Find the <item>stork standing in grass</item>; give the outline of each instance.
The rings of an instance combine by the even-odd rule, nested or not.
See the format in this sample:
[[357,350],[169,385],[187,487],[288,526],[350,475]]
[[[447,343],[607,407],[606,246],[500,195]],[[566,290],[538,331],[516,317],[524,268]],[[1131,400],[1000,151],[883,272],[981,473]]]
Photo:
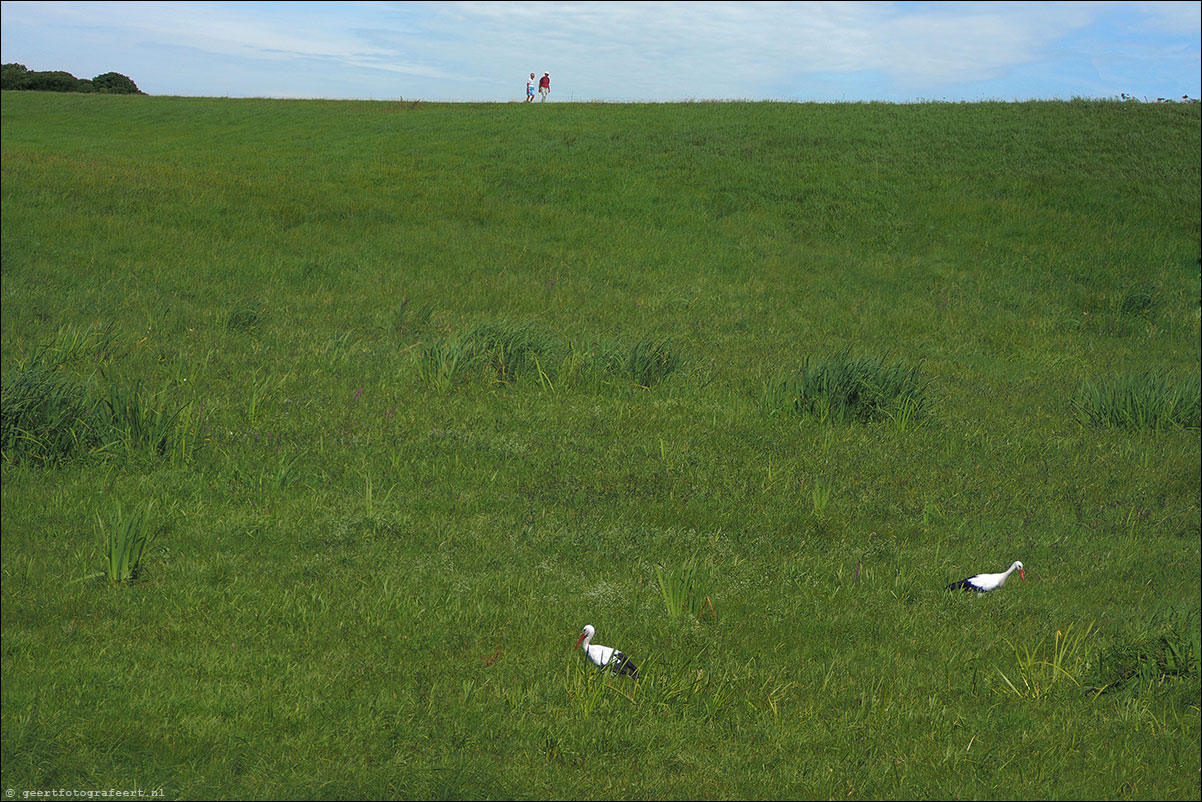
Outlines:
[[1021,561],[1015,561],[1005,572],[999,573],[978,574],[947,585],[947,590],[961,590],[982,593],[986,593],[1001,588],[1005,583],[1010,574],[1017,570],[1025,585],[1025,576],[1023,572],[1023,565]]
[[576,646],[582,648],[590,661],[601,668],[610,667],[614,676],[626,675],[638,679],[638,668],[622,652],[610,647],[598,645],[590,645],[591,640],[595,633],[593,625],[586,625],[579,637]]

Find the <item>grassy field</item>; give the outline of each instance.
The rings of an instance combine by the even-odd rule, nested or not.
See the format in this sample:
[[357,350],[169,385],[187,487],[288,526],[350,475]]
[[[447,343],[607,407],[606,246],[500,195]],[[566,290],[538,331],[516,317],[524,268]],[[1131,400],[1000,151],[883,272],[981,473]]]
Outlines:
[[[1200,106],[1117,103],[540,105],[241,100],[3,93],[2,776],[5,791],[139,789],[168,798],[1199,798],[1201,794],[1199,361]],[[585,623],[639,664],[640,680],[607,677],[570,648]],[[980,599],[944,591],[946,583],[1021,560],[1027,577]]]

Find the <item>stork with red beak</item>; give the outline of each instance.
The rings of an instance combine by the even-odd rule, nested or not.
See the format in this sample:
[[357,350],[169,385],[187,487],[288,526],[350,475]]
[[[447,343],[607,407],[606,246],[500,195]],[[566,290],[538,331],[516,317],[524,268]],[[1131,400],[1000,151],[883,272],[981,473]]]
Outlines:
[[947,590],[961,590],[982,593],[986,593],[1001,588],[1005,583],[1010,574],[1017,570],[1025,585],[1025,576],[1023,572],[1023,565],[1021,561],[1015,561],[1005,572],[999,573],[978,574],[947,585]]
[[595,632],[593,625],[586,625],[576,643],[576,647],[582,647],[588,659],[600,668],[611,668],[613,676],[627,675],[634,679],[638,679],[638,668],[622,652],[607,646],[589,644]]

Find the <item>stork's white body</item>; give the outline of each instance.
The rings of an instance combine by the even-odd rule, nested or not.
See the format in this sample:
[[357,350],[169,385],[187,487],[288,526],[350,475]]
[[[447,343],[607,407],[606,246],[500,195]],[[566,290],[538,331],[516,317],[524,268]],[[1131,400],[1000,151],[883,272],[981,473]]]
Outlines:
[[997,573],[978,574],[951,584],[947,589],[958,589],[983,593],[991,592],[1002,587],[1008,578],[1017,569],[1025,582],[1022,561],[1015,561],[1005,572]]
[[588,659],[600,668],[603,668],[610,665],[613,659],[616,650],[610,647],[599,645],[591,645],[585,644],[583,648]]

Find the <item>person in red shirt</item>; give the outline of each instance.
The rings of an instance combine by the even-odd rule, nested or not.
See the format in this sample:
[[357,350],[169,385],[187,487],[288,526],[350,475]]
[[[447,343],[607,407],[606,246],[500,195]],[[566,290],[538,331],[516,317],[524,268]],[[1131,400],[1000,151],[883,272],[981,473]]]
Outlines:
[[539,92],[541,97],[540,102],[545,102],[550,90],[550,85],[549,72],[545,72],[539,83]]

